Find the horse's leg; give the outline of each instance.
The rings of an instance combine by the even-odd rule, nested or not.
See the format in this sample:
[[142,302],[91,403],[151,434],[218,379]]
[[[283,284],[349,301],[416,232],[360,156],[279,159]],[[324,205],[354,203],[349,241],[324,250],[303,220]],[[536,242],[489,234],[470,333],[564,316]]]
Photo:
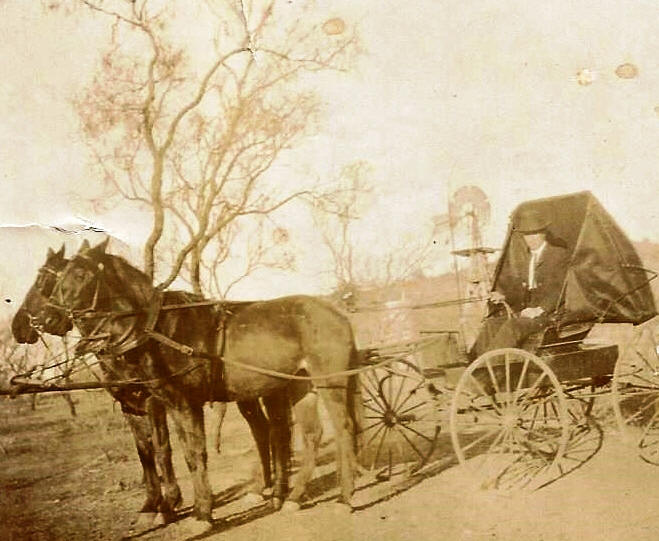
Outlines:
[[156,468],[155,456],[153,443],[151,439],[151,426],[148,417],[135,415],[124,412],[124,416],[132,432],[140,461],[143,470],[147,496],[145,502],[140,510],[140,513],[157,513],[162,502],[162,498],[160,486],[160,482]]
[[178,407],[169,409],[176,426],[179,437],[184,448],[186,463],[191,474],[194,489],[195,499],[193,510],[193,516],[202,521],[212,522],[212,497],[208,478],[206,441],[204,423],[203,405],[197,404],[190,404],[182,400]]
[[348,406],[346,378],[333,378],[318,386],[318,391],[329,413],[335,432],[337,452],[337,470],[341,491],[341,501],[349,506],[354,490],[354,467],[357,463],[354,448],[354,430],[351,413]]
[[294,412],[297,428],[302,432],[303,450],[302,463],[295,480],[293,489],[287,500],[295,504],[292,505],[285,505],[286,508],[294,509],[299,507],[299,503],[305,493],[306,487],[312,475],[315,468],[318,449],[322,438],[322,426],[318,413],[318,396],[316,391],[310,391],[295,403],[294,408]]
[[270,422],[270,430],[275,470],[274,474],[275,479],[273,497],[273,505],[276,510],[280,508],[288,492],[288,480],[291,452],[291,419],[288,395],[284,393],[275,393],[263,398]]
[[216,430],[214,440],[214,449],[219,455],[221,451],[221,431],[224,419],[226,414],[227,408],[227,404],[223,402],[216,402],[213,406],[214,409],[217,408],[218,415],[216,425]]
[[255,477],[255,486],[253,490],[258,494],[262,494],[265,488],[270,488],[272,484],[271,455],[270,448],[270,429],[269,422],[264,413],[258,400],[252,400],[238,401],[237,404],[240,412],[248,423],[251,432],[256,444],[261,464],[262,478],[261,482]]
[[147,401],[146,405],[152,426],[153,441],[156,453],[156,457],[160,471],[162,476],[164,497],[161,503],[160,510],[166,523],[172,522],[176,517],[174,509],[181,504],[182,500],[180,487],[177,482],[172,463],[172,454],[170,436],[167,421],[166,410],[164,404],[151,396]]

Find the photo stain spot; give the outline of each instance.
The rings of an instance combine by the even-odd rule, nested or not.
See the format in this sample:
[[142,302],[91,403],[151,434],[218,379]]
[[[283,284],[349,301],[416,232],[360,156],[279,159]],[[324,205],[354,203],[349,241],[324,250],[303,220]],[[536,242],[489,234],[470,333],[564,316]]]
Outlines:
[[345,22],[340,18],[333,18],[326,20],[322,27],[323,31],[328,35],[338,35],[343,33],[345,29]]
[[586,86],[591,85],[595,77],[594,72],[587,68],[585,68],[578,71],[576,75],[578,84],[582,86]]
[[635,79],[638,75],[638,68],[634,64],[630,63],[623,63],[616,68],[615,73],[619,78],[624,79]]
[[12,301],[11,299],[7,298],[5,300],[6,303],[11,303]]

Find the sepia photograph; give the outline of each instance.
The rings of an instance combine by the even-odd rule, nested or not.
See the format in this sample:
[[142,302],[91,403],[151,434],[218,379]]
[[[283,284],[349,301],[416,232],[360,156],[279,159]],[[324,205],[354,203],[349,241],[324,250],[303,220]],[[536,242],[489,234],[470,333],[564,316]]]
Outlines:
[[0,0],[3,69],[0,94],[0,540],[330,541],[361,540],[537,541],[656,540],[659,527],[659,205],[659,175],[654,162],[659,153],[659,6],[646,0],[565,1],[213,0]]

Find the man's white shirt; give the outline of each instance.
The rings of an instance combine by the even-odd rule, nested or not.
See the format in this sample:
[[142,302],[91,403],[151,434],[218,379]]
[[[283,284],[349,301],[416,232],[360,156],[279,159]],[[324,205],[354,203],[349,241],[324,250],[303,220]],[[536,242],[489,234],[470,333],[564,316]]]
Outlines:
[[537,287],[536,280],[536,267],[542,253],[547,245],[547,241],[544,241],[541,246],[534,250],[530,251],[531,255],[529,263],[528,276],[528,289],[534,289]]

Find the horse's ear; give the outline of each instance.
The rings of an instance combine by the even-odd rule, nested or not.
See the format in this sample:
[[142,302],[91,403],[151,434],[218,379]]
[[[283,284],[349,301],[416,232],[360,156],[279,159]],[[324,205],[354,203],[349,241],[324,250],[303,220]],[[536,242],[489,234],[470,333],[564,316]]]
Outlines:
[[103,254],[105,253],[110,239],[108,236],[106,239],[93,248],[94,252],[100,253]]
[[60,257],[64,257],[65,251],[65,244],[63,243],[60,249],[57,253],[56,255]]
[[55,252],[49,246],[47,254],[47,259],[49,259],[55,255]]
[[79,253],[82,253],[87,251],[91,249],[91,247],[87,239],[85,239],[82,244],[79,250]]

